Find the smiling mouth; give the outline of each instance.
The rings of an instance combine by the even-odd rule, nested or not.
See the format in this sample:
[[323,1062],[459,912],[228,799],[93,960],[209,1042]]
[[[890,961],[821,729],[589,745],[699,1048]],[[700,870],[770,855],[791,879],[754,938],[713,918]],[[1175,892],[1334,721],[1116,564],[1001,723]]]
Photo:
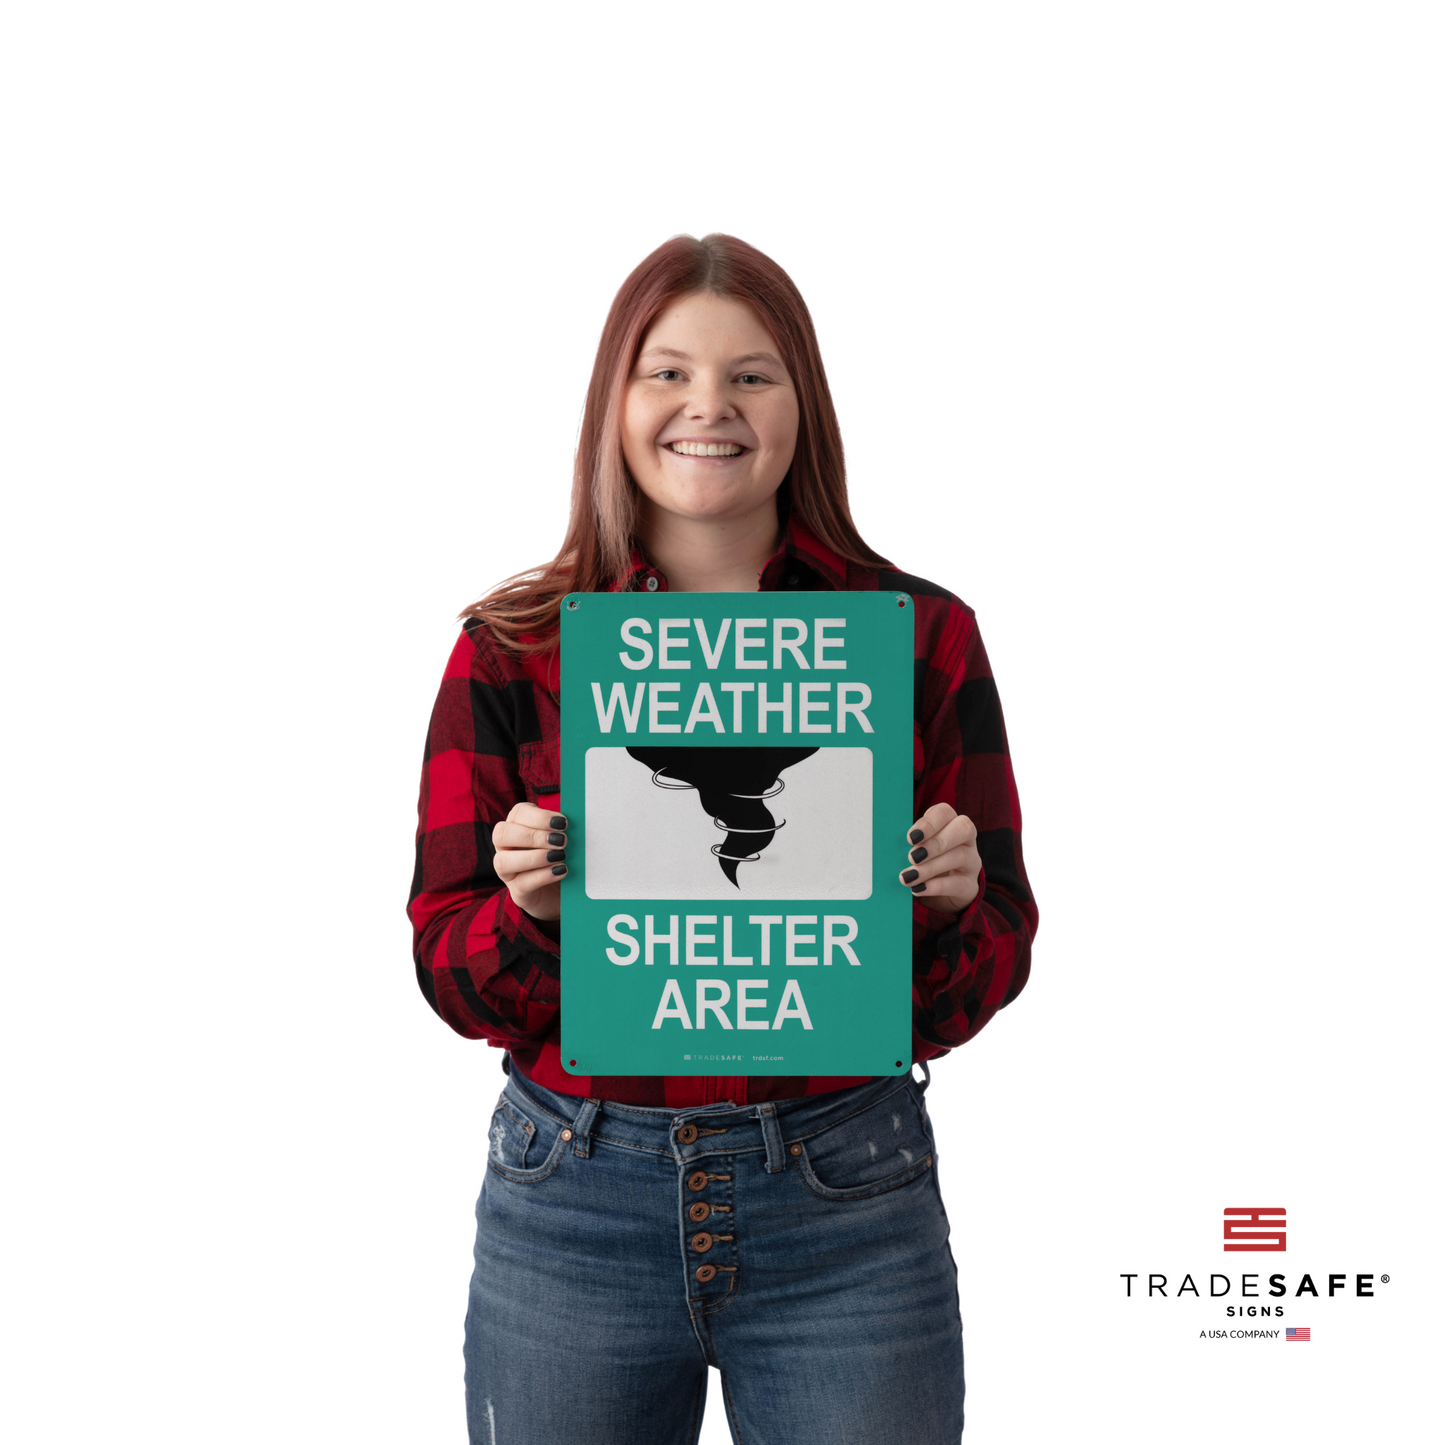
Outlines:
[[739,444],[728,442],[712,443],[678,442],[669,443],[667,449],[676,455],[700,457],[734,457],[742,454],[746,449]]

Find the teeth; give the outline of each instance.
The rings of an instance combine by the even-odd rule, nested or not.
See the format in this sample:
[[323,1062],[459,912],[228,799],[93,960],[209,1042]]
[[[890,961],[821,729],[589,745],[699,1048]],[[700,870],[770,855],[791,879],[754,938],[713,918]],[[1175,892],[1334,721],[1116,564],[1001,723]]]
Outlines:
[[731,443],[703,443],[675,442],[670,444],[670,449],[676,454],[683,455],[713,457],[727,457],[739,455],[744,450],[740,445]]

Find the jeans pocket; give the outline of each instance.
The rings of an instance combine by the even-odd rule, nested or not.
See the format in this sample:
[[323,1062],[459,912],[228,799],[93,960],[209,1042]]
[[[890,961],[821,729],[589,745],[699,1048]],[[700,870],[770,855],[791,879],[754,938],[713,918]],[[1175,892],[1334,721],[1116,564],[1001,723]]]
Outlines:
[[934,1164],[934,1148],[930,1129],[923,1114],[921,1098],[906,1086],[877,1103],[812,1136],[799,1140],[798,1169],[805,1184],[818,1196],[832,1200],[864,1199],[898,1188],[926,1173]]
[[528,1152],[536,1136],[536,1126],[504,1095],[499,1099],[489,1127],[489,1157],[495,1163],[517,1169],[526,1168]]
[[523,1183],[537,1182],[553,1173],[560,1162],[567,1144],[563,1136],[565,1125],[544,1113],[535,1121],[520,1109],[507,1095],[503,1093],[493,1114],[489,1132],[488,1167],[514,1182]]

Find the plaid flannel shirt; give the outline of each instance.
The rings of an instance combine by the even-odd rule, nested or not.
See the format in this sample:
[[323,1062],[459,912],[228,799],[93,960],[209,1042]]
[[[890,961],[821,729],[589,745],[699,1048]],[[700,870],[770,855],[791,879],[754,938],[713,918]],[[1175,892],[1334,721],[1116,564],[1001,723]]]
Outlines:
[[[431,1007],[457,1032],[506,1049],[524,1074],[558,1093],[673,1109],[727,1100],[740,1104],[824,1092],[865,1082],[853,1077],[587,1077],[567,1073],[560,1062],[560,927],[534,919],[515,904],[493,870],[492,828],[520,800],[565,813],[560,795],[559,651],[519,656],[500,648],[486,625],[469,621],[448,662],[430,724],[422,776],[415,872],[409,905],[418,982]],[[931,1059],[972,1038],[1026,983],[1037,913],[1021,858],[1019,805],[997,692],[972,610],[936,585],[890,568],[846,564],[793,519],[760,577],[760,589],[907,591],[915,602],[914,817],[941,800],[973,820],[983,866],[980,895],[958,916],[942,914],[916,900],[913,907],[913,1059]],[[666,578],[636,552],[627,590],[667,590]]]

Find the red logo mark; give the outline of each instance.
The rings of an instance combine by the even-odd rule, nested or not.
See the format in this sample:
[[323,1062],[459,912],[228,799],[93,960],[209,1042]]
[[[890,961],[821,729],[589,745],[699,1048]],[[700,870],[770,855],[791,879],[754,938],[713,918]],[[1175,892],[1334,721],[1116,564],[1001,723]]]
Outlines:
[[1286,1250],[1286,1212],[1284,1208],[1225,1208],[1224,1213],[1224,1252],[1282,1252]]

